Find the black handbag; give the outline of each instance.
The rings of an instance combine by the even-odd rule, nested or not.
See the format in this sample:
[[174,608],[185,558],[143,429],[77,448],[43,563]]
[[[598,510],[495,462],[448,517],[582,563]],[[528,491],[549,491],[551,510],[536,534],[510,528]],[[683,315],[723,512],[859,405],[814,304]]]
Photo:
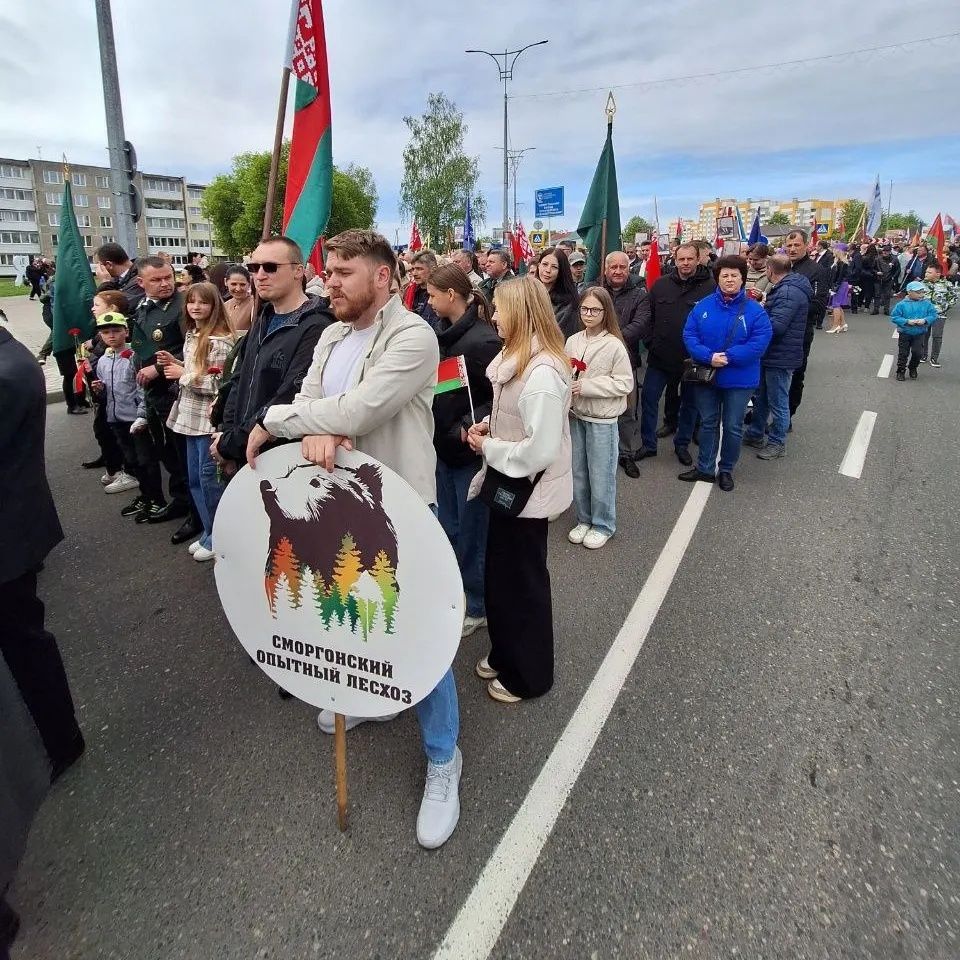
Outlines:
[[[681,381],[703,385],[713,385],[717,369],[709,364],[702,364],[691,358],[687,358],[683,361],[685,366],[681,376]],[[725,352],[732,342],[738,324],[743,320],[745,315],[745,311],[736,318],[732,325],[723,348],[721,352]]]
[[514,518],[518,517],[528,503],[533,491],[546,471],[540,471],[534,478],[526,477],[514,478],[506,475],[488,465],[485,476],[477,497],[492,511],[502,516]]

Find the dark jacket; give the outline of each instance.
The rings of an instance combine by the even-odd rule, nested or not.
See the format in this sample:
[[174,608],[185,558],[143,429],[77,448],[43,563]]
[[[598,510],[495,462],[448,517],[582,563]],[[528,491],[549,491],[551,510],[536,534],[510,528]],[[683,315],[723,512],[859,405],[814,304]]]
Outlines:
[[131,316],[145,295],[144,291],[138,281],[139,275],[137,267],[134,263],[126,273],[117,278],[113,278],[100,284],[97,289],[98,291],[117,290],[125,294],[129,302]]
[[551,303],[553,307],[557,324],[562,333],[565,340],[580,330],[579,315],[576,300],[566,301],[551,295]]
[[852,285],[856,285],[860,283],[863,266],[863,259],[858,249],[850,251],[847,267],[847,272],[846,281]]
[[481,283],[478,288],[488,301],[493,305],[496,288],[499,284],[515,278],[515,274],[512,270],[508,269],[498,280],[491,277],[486,277]]
[[179,291],[165,301],[142,299],[131,316],[130,333],[130,345],[136,354],[140,369],[151,365],[155,366],[159,374],[144,387],[144,398],[147,407],[162,416],[168,415],[179,390],[178,382],[165,379],[162,367],[155,363],[155,354],[161,350],[167,351],[179,359],[183,357],[184,327],[182,322],[183,296]]
[[248,436],[264,408],[277,404],[290,404],[299,390],[312,362],[314,350],[323,330],[335,321],[327,299],[312,296],[278,328],[271,333],[266,333],[274,311],[271,303],[265,306],[248,334],[244,337],[236,365],[236,381],[229,394],[223,414],[222,433],[218,447],[221,456],[241,463],[245,461]]
[[937,263],[935,257],[929,254],[925,259],[921,259],[915,254],[910,259],[905,266],[900,284],[901,289],[905,289],[907,283],[913,280],[923,280],[927,266]]
[[647,297],[647,291],[642,281],[631,273],[625,283],[618,291],[611,288],[605,279],[602,283],[592,285],[602,285],[610,295],[617,313],[620,328],[634,368],[639,368],[641,364],[640,356],[641,328],[640,312],[641,304]]
[[835,292],[843,282],[851,282],[849,268],[848,264],[841,260],[837,259],[832,264],[830,270],[830,289]]
[[462,318],[454,324],[443,321],[445,327],[438,336],[441,361],[456,356],[464,357],[471,392],[464,388],[435,395],[433,403],[434,427],[434,445],[439,459],[449,467],[461,467],[473,464],[479,467],[482,461],[460,438],[461,427],[465,429],[472,424],[470,400],[472,394],[474,419],[479,422],[491,412],[493,391],[491,382],[486,375],[486,369],[502,348],[502,343],[494,327],[479,318],[475,306],[470,306]]
[[793,271],[805,277],[810,283],[813,289],[813,293],[808,310],[807,322],[809,326],[820,323],[825,313],[829,297],[830,283],[830,274],[828,270],[805,254],[802,258],[793,264]]
[[441,319],[436,313],[429,303],[429,292],[425,286],[421,287],[414,285],[414,290],[413,295],[410,301],[407,305],[410,310],[418,315],[428,323],[435,332],[439,332],[442,327]]
[[683,340],[683,330],[689,313],[698,302],[709,295],[716,288],[712,273],[706,266],[698,265],[694,273],[689,278],[683,279],[675,272],[659,277],[653,284],[647,296],[640,301],[639,311],[640,323],[640,336],[648,351],[648,364],[669,373],[681,373],[688,354]]
[[790,273],[769,289],[766,295],[764,306],[770,319],[773,330],[773,336],[761,361],[763,366],[787,370],[797,370],[803,363],[803,350],[809,304],[814,291],[807,278],[797,273]]
[[29,350],[4,329],[0,328],[0,501],[0,583],[7,583],[34,569],[64,537],[47,480],[44,455],[46,403],[46,387],[43,372]]
[[833,252],[829,250],[824,251],[821,256],[817,258],[817,263],[824,268],[829,270],[833,265],[835,258]]
[[697,303],[690,313],[684,328],[684,342],[691,357],[701,364],[709,365],[714,353],[724,352],[729,365],[716,369],[714,384],[717,389],[756,388],[760,381],[760,359],[764,354],[772,336],[770,319],[762,306],[741,292],[728,304],[719,290]]
[[878,269],[880,273],[879,283],[881,284],[881,288],[888,289],[896,285],[899,279],[900,271],[900,265],[896,256],[890,255],[885,257],[882,253],[878,259]]

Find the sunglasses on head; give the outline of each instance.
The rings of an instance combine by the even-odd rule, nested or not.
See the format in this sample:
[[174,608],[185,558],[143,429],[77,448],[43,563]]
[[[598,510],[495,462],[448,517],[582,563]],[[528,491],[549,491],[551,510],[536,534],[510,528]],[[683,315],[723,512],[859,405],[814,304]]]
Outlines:
[[302,265],[298,261],[290,261],[288,262],[273,262],[247,263],[246,267],[251,275],[258,273],[261,269],[268,274],[273,274],[277,272],[280,266],[285,264],[294,265]]

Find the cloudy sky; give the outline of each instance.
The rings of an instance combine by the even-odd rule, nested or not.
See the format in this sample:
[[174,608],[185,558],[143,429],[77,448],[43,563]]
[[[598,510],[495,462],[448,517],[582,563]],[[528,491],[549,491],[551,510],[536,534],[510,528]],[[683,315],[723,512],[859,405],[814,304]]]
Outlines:
[[[917,209],[928,223],[939,209],[960,218],[959,138],[954,103],[960,84],[960,37],[916,43],[954,30],[949,20],[913,13],[903,0],[809,0],[802,4],[757,0],[715,4],[702,0],[517,3],[508,5],[432,4],[422,9],[378,0],[325,0],[332,91],[335,163],[359,163],[373,170],[381,198],[377,224],[392,239],[409,231],[396,210],[406,132],[402,116],[424,112],[427,92],[444,92],[462,110],[469,128],[465,149],[479,158],[490,221],[500,223],[502,199],[502,91],[492,59],[462,52],[467,48],[512,49],[546,38],[550,44],[526,52],[517,65],[510,106],[511,147],[536,147],[522,161],[518,181],[520,217],[530,229],[534,188],[563,184],[568,198],[564,225],[574,226],[605,136],[605,91],[613,86],[617,104],[615,135],[622,216],[652,216],[656,194],[661,221],[697,216],[700,202],[722,196],[784,199],[847,196],[865,199],[879,173],[885,202],[892,179],[894,210]],[[141,170],[206,180],[228,168],[233,154],[270,147],[290,4],[285,0],[167,0],[159,5],[112,0],[127,138],[137,147]],[[0,0],[0,156],[59,158],[86,163],[105,163],[105,134],[93,0],[32,0],[29,5]],[[847,54],[895,44],[900,48]]]

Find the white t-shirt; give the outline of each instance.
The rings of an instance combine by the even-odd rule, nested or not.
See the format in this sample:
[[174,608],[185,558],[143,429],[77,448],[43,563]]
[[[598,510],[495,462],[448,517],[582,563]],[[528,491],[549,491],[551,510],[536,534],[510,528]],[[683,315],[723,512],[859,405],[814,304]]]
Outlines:
[[344,393],[354,385],[357,372],[369,343],[377,329],[375,324],[362,330],[351,330],[347,336],[333,347],[325,365],[322,378],[322,389],[324,397],[331,397]]

